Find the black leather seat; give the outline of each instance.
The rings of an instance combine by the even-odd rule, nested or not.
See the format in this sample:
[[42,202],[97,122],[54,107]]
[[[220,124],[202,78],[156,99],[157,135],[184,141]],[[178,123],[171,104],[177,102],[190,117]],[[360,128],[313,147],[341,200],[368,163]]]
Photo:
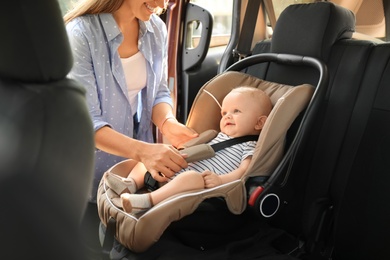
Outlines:
[[0,259],[85,259],[78,232],[81,219],[85,210],[92,182],[94,159],[94,149],[93,130],[86,104],[84,88],[76,82],[66,77],[73,63],[71,52],[58,2],[51,0],[32,1],[28,0],[3,1],[0,11],[0,115],[0,204],[1,208],[0,221]]
[[[273,219],[268,221],[275,227],[280,227],[294,235],[297,239],[289,248],[285,240],[280,244],[289,249],[305,242],[306,253],[299,259],[386,259],[390,257],[386,247],[390,242],[389,208],[386,203],[390,197],[387,187],[389,182],[390,126],[390,79],[389,75],[390,43],[377,44],[371,41],[342,38],[329,45],[330,49],[322,48],[317,50],[330,52],[322,58],[328,66],[330,83],[309,139],[309,144],[302,157],[294,161],[289,180],[278,192],[285,196],[286,208]],[[293,41],[292,33],[298,35],[298,39],[304,39],[293,29],[294,23],[283,23],[283,38],[273,38],[272,43],[281,40],[277,51],[291,48],[295,52],[310,49],[303,44],[292,45],[282,44]],[[302,75],[281,73],[282,68],[278,71],[271,67],[267,71],[267,76],[279,76],[288,82],[292,80],[302,80]],[[332,15],[327,21],[333,25],[335,12],[341,7],[329,3],[313,3],[312,8],[329,7]],[[271,51],[271,42],[261,42],[255,48],[254,53]],[[333,39],[327,35],[318,38],[320,31],[316,25],[309,28],[315,28],[314,32],[301,31],[305,35],[316,36],[316,39]],[[311,5],[294,5],[285,10],[300,13]],[[261,67],[256,67],[247,72],[257,75],[266,71]],[[299,19],[314,22],[309,16],[299,15]],[[282,14],[277,23],[289,21]],[[345,23],[338,23],[346,27],[350,27]],[[295,46],[302,46],[301,50]]]

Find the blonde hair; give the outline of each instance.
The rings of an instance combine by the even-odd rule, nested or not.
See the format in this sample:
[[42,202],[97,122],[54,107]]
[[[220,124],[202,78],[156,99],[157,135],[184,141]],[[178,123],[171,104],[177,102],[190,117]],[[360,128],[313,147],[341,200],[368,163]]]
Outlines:
[[264,114],[268,116],[272,109],[272,103],[269,97],[265,92],[260,89],[254,87],[246,86],[240,86],[233,88],[230,93],[238,93],[247,94],[251,97],[257,100],[261,104],[263,111]]
[[[73,1],[73,7],[63,16],[65,24],[69,23],[72,20],[77,17],[87,14],[113,13],[119,9],[125,0],[80,0],[75,3]],[[157,14],[162,14],[166,7],[165,5],[164,9],[159,7]]]
[[65,24],[66,24],[75,18],[86,14],[112,13],[119,9],[119,7],[123,4],[124,0],[80,0],[75,3],[76,2],[73,2],[73,6],[64,16],[64,20]]

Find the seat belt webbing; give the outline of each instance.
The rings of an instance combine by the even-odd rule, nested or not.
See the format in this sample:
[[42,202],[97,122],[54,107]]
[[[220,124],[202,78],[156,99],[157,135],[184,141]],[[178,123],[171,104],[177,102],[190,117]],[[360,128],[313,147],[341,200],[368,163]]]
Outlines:
[[211,145],[211,146],[215,152],[216,152],[225,148],[233,145],[239,143],[250,141],[257,141],[259,136],[257,135],[246,135],[248,136],[244,136],[230,139],[214,144]]
[[251,47],[255,28],[259,10],[262,0],[249,0],[247,5],[244,20],[241,29],[239,40],[236,49],[233,50],[233,57],[236,61],[246,57],[250,55]]

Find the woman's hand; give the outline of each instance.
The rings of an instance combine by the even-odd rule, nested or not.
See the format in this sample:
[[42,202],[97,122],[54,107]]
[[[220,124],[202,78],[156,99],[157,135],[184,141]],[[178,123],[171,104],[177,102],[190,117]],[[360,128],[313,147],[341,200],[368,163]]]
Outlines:
[[163,144],[151,144],[144,142],[142,147],[138,148],[138,160],[144,164],[146,168],[151,174],[154,179],[160,182],[165,182],[177,172],[183,168],[187,167],[187,163],[184,158],[176,148],[171,145]]
[[222,180],[221,180],[220,176],[210,171],[207,170],[202,173],[201,174],[204,180],[204,184],[205,188],[212,188],[218,186],[222,184]]
[[163,134],[169,141],[174,147],[178,147],[183,144],[192,139],[198,136],[198,133],[184,125],[180,123],[174,118],[170,118],[162,125],[162,129],[160,129]]

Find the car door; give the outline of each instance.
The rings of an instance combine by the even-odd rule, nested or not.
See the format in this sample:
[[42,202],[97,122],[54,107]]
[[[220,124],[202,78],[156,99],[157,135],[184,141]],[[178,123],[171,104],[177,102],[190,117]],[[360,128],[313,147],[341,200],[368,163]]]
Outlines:
[[175,101],[176,116],[181,122],[185,122],[193,101],[200,88],[209,80],[217,74],[220,63],[230,39],[233,19],[232,15],[234,0],[217,0],[213,1],[201,0],[188,0],[182,1],[177,0],[170,1],[168,9],[163,18],[167,24],[169,36],[169,86]]
[[[182,1],[176,0],[171,0],[167,12],[163,18],[167,22],[169,37],[169,84],[175,103],[176,116],[181,122],[185,123],[193,101],[200,88],[217,74],[222,72],[235,61],[234,53],[240,42],[240,34],[243,34],[242,40],[248,41],[248,50],[251,50],[256,42],[269,38],[275,19],[269,18],[264,14],[274,10],[268,7],[272,6],[272,0],[259,1],[255,0],[186,0]],[[242,29],[246,19],[246,25],[256,24],[249,30]],[[252,14],[251,18],[247,19],[248,9]]]

